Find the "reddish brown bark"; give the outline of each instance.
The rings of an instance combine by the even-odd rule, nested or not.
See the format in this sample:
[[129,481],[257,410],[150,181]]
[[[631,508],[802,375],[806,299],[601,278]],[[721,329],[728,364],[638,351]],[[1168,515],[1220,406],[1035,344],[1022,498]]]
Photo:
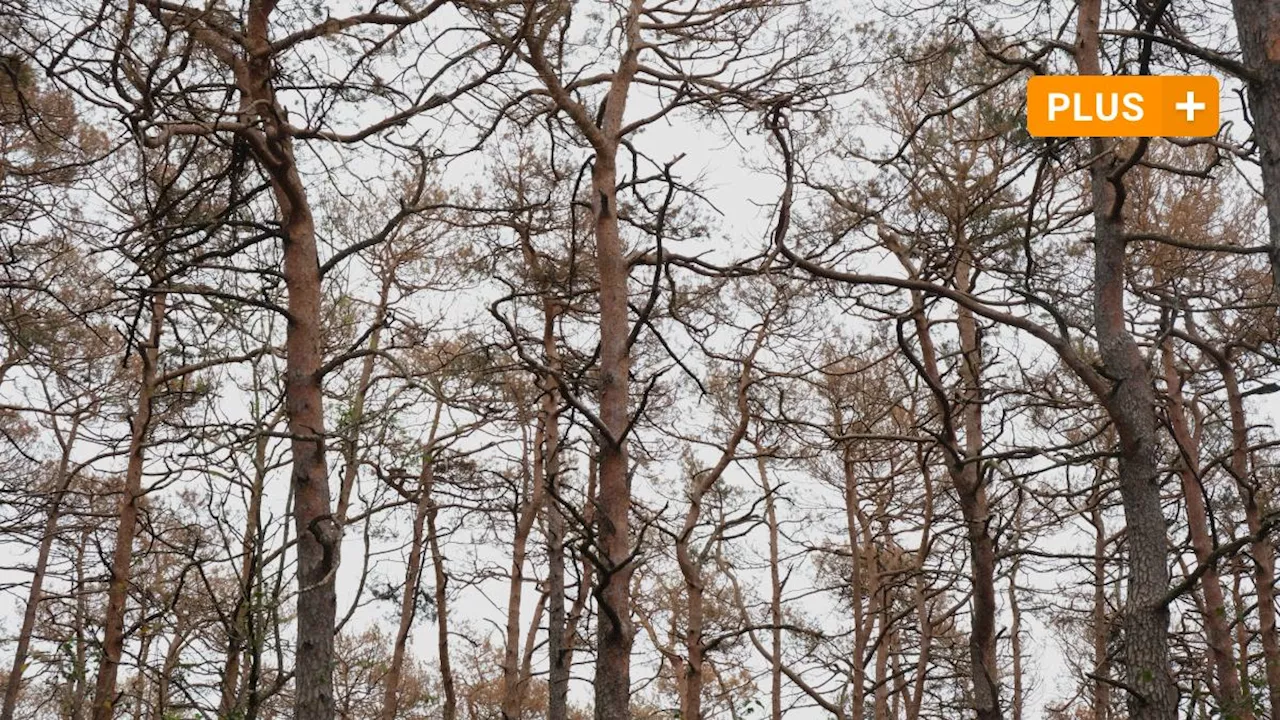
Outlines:
[[[1259,489],[1250,474],[1250,451],[1247,420],[1241,391],[1235,370],[1227,355],[1213,350],[1203,343],[1199,343],[1201,348],[1209,351],[1222,376],[1227,395],[1231,427],[1232,451],[1228,467],[1235,482],[1244,508],[1246,525],[1253,539],[1249,546],[1254,568],[1253,579],[1257,597],[1258,631],[1262,646],[1269,707],[1273,718],[1280,709],[1280,635],[1277,631],[1275,584],[1275,551],[1273,542],[1267,538],[1262,526],[1263,510],[1259,501]],[[1242,652],[1242,661],[1249,656]]]
[[707,549],[695,554],[689,542],[701,518],[704,499],[736,458],[738,447],[746,435],[751,419],[748,407],[748,395],[755,358],[767,337],[768,319],[767,314],[756,331],[753,344],[743,360],[735,387],[734,406],[738,416],[715,466],[703,469],[693,477],[688,499],[689,503],[681,529],[675,539],[676,558],[684,581],[685,601],[685,616],[684,659],[679,668],[683,675],[680,684],[681,719],[702,720],[702,693],[705,680],[705,657],[707,648],[704,634],[705,609],[703,568]]
[[[1092,661],[1094,678],[1091,697],[1091,707],[1095,720],[1110,720],[1111,685],[1103,680],[1108,676],[1110,665],[1107,649],[1110,627],[1106,599],[1108,551],[1108,541],[1101,503],[1102,494],[1096,490],[1088,497],[1089,518],[1094,534],[1092,566],[1092,585],[1093,591],[1091,621],[1092,629]],[[1102,479],[1098,476],[1095,480],[1095,488]]]
[[[502,680],[500,710],[504,720],[519,720],[523,713],[523,703],[526,692],[526,682],[520,666],[521,652],[521,606],[525,581],[524,572],[529,537],[538,516],[543,510],[545,499],[545,470],[539,462],[530,459],[530,455],[538,455],[537,451],[530,453],[528,449],[530,444],[526,439],[524,468],[533,468],[520,495],[524,497],[512,538],[512,552],[508,582],[508,592],[502,668]],[[540,427],[535,433],[534,448],[542,443]]]
[[1200,578],[1206,641],[1212,662],[1216,684],[1212,688],[1224,717],[1251,720],[1254,715],[1244,698],[1236,665],[1223,589],[1213,554],[1215,542],[1210,530],[1206,494],[1199,477],[1199,432],[1193,434],[1187,415],[1186,402],[1182,392],[1182,381],[1175,368],[1171,342],[1166,340],[1162,354],[1164,377],[1170,401],[1167,412],[1173,435],[1181,454],[1177,467],[1181,482],[1190,537],[1198,564],[1205,569]]
[[93,695],[92,720],[112,720],[116,699],[116,682],[125,639],[125,616],[134,540],[136,536],[140,501],[143,496],[142,481],[145,447],[151,428],[153,395],[158,374],[157,364],[166,310],[167,295],[161,291],[152,296],[150,327],[145,343],[138,348],[141,367],[137,404],[131,422],[131,433],[126,472],[118,508],[118,519],[107,594],[107,605],[104,617],[104,641]]
[[321,276],[313,215],[305,186],[299,173],[285,110],[276,99],[273,79],[275,75],[270,35],[270,19],[277,6],[275,0],[253,0],[248,6],[244,57],[232,60],[244,114],[261,122],[262,130],[247,130],[243,134],[270,181],[280,222],[288,318],[285,343],[285,412],[290,439],[294,526],[297,556],[296,641],[294,652],[295,719],[300,720],[328,720],[334,716],[333,661],[336,612],[335,580],[341,529],[333,517],[324,439],[325,427],[321,370],[323,365]]
[[629,93],[639,65],[642,0],[630,0],[622,19],[624,49],[608,84],[598,120],[566,90],[551,60],[544,53],[545,38],[525,37],[531,63],[557,106],[570,117],[594,150],[590,192],[596,260],[599,277],[600,391],[599,396],[599,479],[595,533],[599,568],[595,593],[598,610],[594,713],[596,720],[630,720],[631,651],[636,632],[631,613],[630,582],[633,572],[629,519],[631,496],[625,435],[629,427],[630,349],[630,322],[628,308],[629,267],[619,229],[617,190],[617,158]]
[[43,586],[54,541],[56,536],[65,498],[74,476],[69,470],[71,451],[78,435],[79,418],[74,416],[65,437],[60,437],[62,451],[55,477],[55,490],[50,500],[34,566],[10,672],[7,678],[3,706],[0,710],[0,720],[13,720],[18,698],[22,687],[22,678],[27,665],[30,644],[36,621],[37,612],[43,597]]
[[[868,551],[868,557],[874,557],[869,530],[861,523],[859,485],[849,444],[844,443],[842,459],[845,523],[850,553],[850,593],[852,604],[854,643],[851,679],[850,720],[863,720],[865,715],[866,669],[867,651],[876,622],[881,619],[876,607],[879,599],[878,584],[878,567],[864,567],[864,550]],[[848,430],[838,405],[835,409],[835,423],[838,433],[845,434]],[[876,720],[880,720],[887,709],[878,696],[875,708]],[[869,601],[870,607],[864,607],[864,595]],[[877,661],[877,672],[882,670]]]
[[[940,371],[929,320],[925,315],[921,293],[913,293],[913,313],[925,379],[933,390],[942,419],[948,473],[958,497],[967,532],[972,590],[972,610],[970,624],[970,679],[974,693],[975,715],[979,720],[999,720],[1002,716],[999,695],[996,637],[995,544],[989,530],[990,513],[985,485],[978,460],[983,450],[981,371],[982,354],[974,312],[963,306],[958,307],[957,321],[961,351],[959,397],[954,406],[943,398],[944,381]],[[971,289],[971,259],[967,243],[960,241],[954,281],[958,290],[967,294]]]
[[[568,720],[568,705],[570,642],[566,635],[567,626],[565,588],[565,518],[560,506],[560,456],[559,391],[554,377],[544,377],[542,383],[540,452],[537,462],[543,469],[547,491],[546,497],[548,570],[547,591],[549,675],[548,720]],[[558,305],[548,298],[544,303],[544,349],[552,372],[559,372],[559,355],[555,337],[555,323],[559,313]]]

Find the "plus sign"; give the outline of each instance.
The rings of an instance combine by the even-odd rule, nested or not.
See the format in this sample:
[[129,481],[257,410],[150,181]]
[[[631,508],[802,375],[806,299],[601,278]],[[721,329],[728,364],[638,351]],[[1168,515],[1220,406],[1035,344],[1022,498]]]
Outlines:
[[1195,113],[1200,110],[1204,110],[1206,107],[1205,103],[1195,101],[1194,92],[1188,91],[1186,97],[1186,101],[1175,104],[1175,109],[1185,112],[1186,116],[1187,122],[1193,122]]

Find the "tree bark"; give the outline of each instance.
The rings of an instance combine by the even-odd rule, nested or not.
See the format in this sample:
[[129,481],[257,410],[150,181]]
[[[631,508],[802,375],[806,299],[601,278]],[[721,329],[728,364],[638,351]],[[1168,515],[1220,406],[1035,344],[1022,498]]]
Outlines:
[[431,430],[423,454],[418,486],[409,557],[406,566],[400,606],[400,616],[394,641],[392,658],[383,682],[384,686],[381,720],[395,720],[399,708],[400,690],[409,637],[415,617],[423,567],[424,535],[427,517],[431,508],[430,491],[434,484],[434,445],[444,403],[437,403],[432,421]]
[[274,64],[270,41],[270,18],[276,7],[276,0],[251,0],[245,30],[245,57],[234,64],[243,113],[260,118],[262,129],[242,132],[269,180],[278,211],[283,242],[283,276],[287,292],[286,369],[284,400],[291,452],[291,479],[297,559],[297,572],[294,718],[298,720],[331,720],[334,716],[333,669],[336,603],[335,580],[342,529],[333,516],[324,442],[322,289],[314,220],[306,189],[298,170],[285,110],[277,100],[273,84]]
[[385,269],[381,280],[378,298],[366,348],[367,353],[362,360],[348,415],[350,426],[347,431],[342,453],[343,469],[339,487],[339,494],[335,516],[339,524],[345,524],[350,505],[351,496],[359,474],[360,460],[359,456],[361,424],[364,416],[367,393],[371,385],[382,334],[388,312],[390,292],[395,276],[395,265]]
[[[939,413],[944,415],[942,437],[946,447],[948,473],[959,500],[960,509],[965,522],[971,574],[972,606],[969,649],[970,671],[977,720],[1000,720],[1003,716],[999,702],[998,669],[995,625],[996,607],[994,538],[990,535],[990,512],[979,460],[983,447],[981,375],[982,359],[976,319],[971,310],[960,305],[957,312],[961,357],[958,408],[944,398],[943,382],[931,333],[931,325],[925,314],[922,296],[917,291],[913,296],[914,318],[926,380],[933,389]],[[955,281],[958,291],[968,293],[972,288],[971,261],[966,242],[959,241]],[[964,434],[957,438],[956,425]]]
[[[1128,584],[1124,617],[1125,683],[1129,689],[1127,704],[1131,720],[1175,720],[1178,712],[1178,693],[1170,671],[1168,640],[1169,612],[1164,600],[1169,587],[1168,543],[1161,503],[1158,469],[1159,439],[1152,379],[1142,353],[1125,325],[1124,300],[1126,271],[1126,244],[1116,189],[1123,179],[1111,176],[1124,167],[1102,138],[1090,142],[1092,161],[1089,166],[1094,219],[1094,323],[1104,376],[1112,382],[1111,392],[1102,399],[1119,437],[1119,484],[1127,530]],[[1076,58],[1080,74],[1101,75],[1099,31],[1101,19],[1101,0],[1081,0],[1078,20]]]
[[56,488],[50,500],[37,554],[10,673],[7,677],[3,706],[0,710],[0,720],[13,720],[18,698],[22,687],[22,677],[26,668],[31,638],[34,631],[38,609],[43,597],[43,586],[53,545],[61,516],[62,505],[74,476],[69,470],[71,452],[78,434],[79,418],[74,416],[65,438],[60,438],[62,451],[55,477]]
[[[1269,707],[1273,719],[1280,710],[1280,636],[1277,632],[1275,582],[1275,549],[1273,541],[1262,533],[1262,509],[1259,503],[1257,484],[1250,473],[1250,454],[1247,419],[1236,373],[1227,355],[1216,352],[1211,353],[1222,375],[1227,395],[1231,425],[1232,449],[1229,468],[1237,487],[1244,509],[1247,529],[1254,538],[1249,547],[1254,567],[1253,580],[1257,597],[1259,625],[1258,632],[1262,646]],[[1247,660],[1248,654],[1242,654],[1242,661]]]
[[[1093,683],[1091,699],[1094,720],[1109,720],[1111,700],[1110,695],[1111,685],[1100,678],[1107,678],[1109,671],[1108,639],[1110,635],[1110,623],[1108,618],[1106,600],[1106,567],[1108,559],[1106,527],[1101,505],[1102,497],[1100,492],[1095,491],[1089,498],[1089,519],[1094,532],[1094,542],[1092,566],[1093,576],[1092,630],[1093,672],[1096,677]],[[1102,481],[1100,477],[1095,479],[1095,483]]]
[[685,597],[685,658],[680,667],[684,677],[679,683],[683,690],[680,694],[682,720],[701,720],[706,642],[704,638],[705,600],[705,582],[702,570],[706,557],[706,549],[695,553],[691,547],[692,536],[701,519],[704,499],[736,458],[738,448],[747,433],[751,418],[748,405],[748,391],[755,359],[767,336],[769,318],[766,312],[757,330],[751,348],[743,358],[735,387],[734,404],[738,417],[718,461],[713,467],[704,468],[691,479],[687,509],[681,529],[675,540],[676,559],[684,581]]
[[771,654],[770,661],[770,720],[782,720],[782,695],[781,691],[782,671],[781,665],[782,639],[782,610],[781,606],[782,588],[779,540],[779,526],[775,504],[776,488],[770,483],[764,449],[757,440],[755,446],[757,467],[765,500],[765,516],[768,533],[770,572],[770,592],[769,605]]
[[[548,720],[567,720],[570,673],[568,644],[566,636],[565,557],[565,517],[561,509],[560,462],[559,392],[555,378],[544,377],[542,386],[541,413],[542,439],[539,463],[543,468],[547,489],[545,505],[547,516],[548,587]],[[558,309],[548,298],[544,303],[544,348],[549,366],[554,373],[559,371],[559,355],[554,332]]]
[[[863,567],[863,550],[867,549],[869,558],[873,558],[873,543],[862,541],[859,520],[860,510],[859,485],[849,444],[845,443],[842,449],[843,489],[846,530],[850,553],[850,593],[852,605],[854,646],[851,673],[851,691],[849,720],[864,720],[865,710],[867,648],[875,625],[882,617],[876,607],[879,595],[877,585],[878,567]],[[837,432],[844,434],[852,431],[845,423],[837,404],[835,411]],[[884,720],[881,716],[888,709],[880,704],[878,695],[875,710],[876,720]],[[869,599],[869,607],[864,609],[863,595]],[[877,653],[884,644],[883,637],[877,648]],[[877,670],[882,670],[877,661]]]
[[[535,449],[532,454],[536,458],[530,463],[527,449],[525,467],[533,467],[525,490],[527,497],[520,509],[512,540],[512,551],[508,587],[507,611],[502,668],[502,681],[500,710],[504,720],[519,720],[523,713],[523,704],[526,686],[520,665],[520,623],[524,584],[524,566],[526,561],[528,540],[538,516],[542,512],[545,500],[545,470],[537,458],[540,453]],[[542,432],[540,428],[535,433],[533,444],[535,448],[543,444]],[[526,449],[529,444],[525,435]]]
[[424,487],[422,491],[426,497],[429,508],[426,515],[427,541],[432,557],[435,586],[433,598],[436,613],[438,662],[444,699],[441,712],[441,720],[457,720],[457,701],[456,686],[451,663],[449,634],[450,630],[447,593],[448,575],[445,565],[445,559],[441,551],[436,520],[439,508],[431,498],[433,475],[428,475],[429,482]]
[[596,595],[598,609],[594,720],[630,720],[631,653],[636,630],[631,615],[630,583],[633,571],[629,525],[631,493],[626,436],[630,420],[629,407],[630,363],[628,300],[629,269],[619,230],[616,163],[622,123],[631,84],[638,67],[641,0],[631,0],[624,21],[626,48],[610,84],[596,143],[591,187],[596,257],[599,275],[600,390],[600,416],[606,435],[600,443],[597,536],[603,567],[598,574]]
[[1280,293],[1280,7],[1272,0],[1231,0],[1242,57],[1249,75],[1245,78],[1254,137],[1260,149],[1261,173],[1264,200],[1267,208],[1273,287]]
[[[595,550],[600,566],[594,593],[598,610],[594,716],[598,720],[630,720],[631,653],[636,631],[631,614],[630,581],[634,570],[629,532],[631,496],[626,440],[629,423],[630,362],[629,269],[620,234],[617,201],[617,160],[629,92],[639,66],[642,0],[630,0],[621,21],[624,50],[609,80],[607,93],[595,118],[566,87],[545,50],[546,35],[526,30],[521,38],[528,50],[527,59],[559,109],[567,114],[593,150],[590,196],[599,286],[600,381],[598,443],[599,485],[595,500],[599,510],[595,520]],[[542,20],[548,31],[571,8],[567,3]]]
[[1210,531],[1206,495],[1199,478],[1199,437],[1193,434],[1188,421],[1181,380],[1175,368],[1171,343],[1167,338],[1161,355],[1169,403],[1167,413],[1174,438],[1180,450],[1180,460],[1177,465],[1183,493],[1188,526],[1193,550],[1199,565],[1206,568],[1200,578],[1206,641],[1210,655],[1216,682],[1212,689],[1223,717],[1234,720],[1252,720],[1253,714],[1244,699],[1237,670],[1221,578],[1212,557],[1215,542]]
[[164,292],[153,294],[149,332],[145,344],[138,348],[141,365],[139,392],[136,410],[131,420],[131,434],[127,466],[119,505],[115,544],[111,563],[104,626],[103,650],[94,687],[92,720],[111,720],[113,716],[118,671],[123,651],[125,632],[124,625],[134,541],[136,535],[140,502],[143,496],[142,481],[145,446],[150,430],[160,342],[162,338],[167,298]]

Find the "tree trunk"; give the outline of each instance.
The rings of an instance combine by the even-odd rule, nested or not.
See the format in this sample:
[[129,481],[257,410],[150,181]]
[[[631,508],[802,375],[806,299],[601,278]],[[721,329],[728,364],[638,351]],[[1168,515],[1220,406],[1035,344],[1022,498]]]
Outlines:
[[430,491],[434,483],[434,441],[444,403],[437,403],[432,423],[432,429],[423,454],[418,486],[409,557],[406,566],[400,606],[400,617],[394,641],[392,658],[384,679],[384,692],[380,720],[395,720],[399,707],[399,695],[408,640],[416,613],[417,599],[423,566],[424,533],[427,517],[431,508]]
[[181,652],[186,642],[186,632],[184,628],[179,627],[174,630],[174,635],[166,652],[161,671],[157,677],[156,688],[156,698],[152,708],[152,720],[165,720],[173,715],[169,712],[171,677],[180,664]]
[[[1280,711],[1280,637],[1277,633],[1275,583],[1275,548],[1272,540],[1262,535],[1262,509],[1259,504],[1256,482],[1250,474],[1250,455],[1247,420],[1236,374],[1229,357],[1220,353],[1212,353],[1222,375],[1227,395],[1231,422],[1232,450],[1229,467],[1243,504],[1247,528],[1254,539],[1249,546],[1254,565],[1254,583],[1257,596],[1259,625],[1258,632],[1262,645],[1270,715],[1274,719]],[[1242,661],[1247,660],[1248,654],[1242,654]]]
[[[929,609],[925,573],[916,573],[914,587],[915,612],[920,634],[919,649],[910,699],[906,706],[906,720],[917,720],[921,714],[926,682],[929,673],[932,653],[933,626]],[[923,524],[916,563],[917,567],[925,567],[928,549],[932,546],[933,496],[934,491],[931,473],[923,446],[918,446],[916,450],[916,466],[920,468],[923,490],[923,505],[922,512]]]
[[681,700],[681,720],[701,720],[706,646],[704,635],[705,608],[703,566],[707,552],[694,552],[691,546],[692,537],[701,519],[704,499],[734,461],[740,444],[745,437],[751,420],[748,403],[748,391],[755,359],[767,336],[768,318],[767,313],[756,331],[752,346],[742,360],[738,379],[735,385],[734,406],[738,416],[717,463],[712,467],[702,469],[691,478],[689,503],[680,532],[675,539],[676,558],[684,581],[685,599],[685,660],[681,667],[683,672]]
[[445,565],[445,559],[441,552],[436,520],[439,508],[431,498],[432,483],[428,483],[423,489],[429,508],[426,515],[427,539],[432,558],[435,586],[433,600],[436,610],[438,663],[444,699],[441,714],[442,720],[457,720],[457,702],[456,687],[451,665],[447,592],[448,576]]
[[297,576],[294,717],[298,720],[330,720],[334,717],[333,668],[336,603],[335,580],[342,529],[333,516],[324,442],[322,288],[314,221],[307,193],[298,169],[284,108],[278,103],[273,86],[275,67],[270,48],[269,22],[276,0],[251,0],[244,36],[247,57],[236,65],[243,112],[257,114],[263,129],[243,134],[269,179],[278,210],[283,246],[283,277],[287,292],[288,319],[285,343],[286,369],[284,400],[291,452],[291,479],[297,559]]
[[1231,0],[1243,61],[1249,72],[1246,82],[1253,133],[1260,149],[1261,175],[1264,199],[1267,207],[1273,287],[1280,292],[1280,7],[1272,0]]
[[[1121,167],[1117,157],[1102,139],[1092,139],[1090,172],[1094,227],[1094,321],[1103,373],[1112,383],[1112,391],[1103,401],[1119,436],[1119,484],[1127,529],[1128,588],[1124,618],[1127,702],[1131,720],[1176,720],[1178,709],[1178,693],[1170,672],[1168,641],[1169,612],[1164,600],[1169,587],[1168,543],[1161,505],[1158,469],[1159,441],[1152,380],[1141,351],[1125,326],[1124,308],[1126,247],[1117,195],[1111,175]],[[1076,58],[1081,75],[1101,74],[1099,39],[1101,0],[1083,0],[1080,4]]]
[[[565,557],[565,518],[560,506],[559,460],[560,452],[559,401],[558,386],[553,378],[544,378],[541,413],[542,437],[540,464],[544,467],[545,479],[548,490],[545,503],[547,516],[548,590],[548,681],[549,685],[548,720],[568,720],[568,694],[570,675],[568,644],[566,636]],[[544,345],[548,360],[554,372],[559,370],[558,354],[554,334],[555,312],[548,304],[545,308]]]
[[[500,707],[503,720],[519,720],[523,713],[523,705],[526,687],[520,666],[520,623],[524,584],[523,570],[526,560],[528,540],[538,516],[543,511],[545,488],[545,475],[543,466],[535,457],[541,453],[535,449],[533,453],[535,459],[530,463],[527,449],[525,467],[532,467],[531,477],[526,488],[527,497],[520,510],[512,541],[512,553],[509,578],[507,611],[502,668],[502,693]],[[543,441],[541,428],[535,431],[534,447],[540,447]]]
[[[874,691],[874,715],[877,720],[890,720],[891,716],[889,677],[888,673],[890,656],[890,609],[887,602],[878,602],[876,610],[881,631],[881,637],[876,646],[875,678],[876,684]],[[880,572],[877,566],[876,573]]]
[[[599,510],[595,519],[595,551],[601,564],[594,593],[598,609],[594,715],[597,720],[630,720],[630,662],[636,627],[631,616],[630,580],[634,570],[628,524],[631,496],[625,435],[629,427],[630,327],[628,304],[629,266],[620,236],[617,200],[617,160],[629,92],[639,66],[641,16],[645,6],[642,0],[629,0],[622,21],[624,48],[595,119],[564,85],[552,60],[545,53],[546,34],[526,33],[522,38],[529,49],[527,59],[544,83],[553,102],[568,115],[594,150],[590,193],[596,261],[599,277],[599,324],[600,346],[599,379],[599,485],[595,500]],[[548,30],[570,7],[564,4],[545,21]]]
[[[1010,708],[1010,720],[1022,720],[1024,699],[1023,680],[1023,651],[1021,631],[1022,616],[1017,584],[1021,566],[1021,555],[1015,554],[1010,564],[1008,584],[1008,599],[1011,624],[1009,630],[1010,637],[1012,689]],[[1023,511],[1020,498],[1014,510],[1014,531],[1013,546],[1015,553],[1021,546],[1023,527]]]
[[[1102,494],[1096,491],[1089,498],[1089,519],[1094,532],[1094,542],[1092,566],[1093,579],[1092,630],[1093,672],[1095,676],[1092,688],[1091,700],[1094,720],[1110,720],[1110,695],[1111,685],[1103,680],[1109,673],[1108,641],[1110,634],[1110,623],[1107,615],[1106,594],[1106,567],[1108,559],[1106,527],[1101,506]],[[1098,477],[1095,484],[1102,480]]]
[[1191,543],[1198,564],[1206,568],[1200,579],[1206,640],[1212,663],[1215,683],[1212,689],[1223,717],[1228,719],[1252,720],[1253,713],[1244,700],[1237,670],[1221,578],[1212,558],[1215,542],[1210,531],[1206,495],[1199,478],[1199,436],[1193,436],[1186,414],[1186,406],[1181,387],[1182,383],[1174,365],[1171,343],[1166,339],[1162,354],[1162,361],[1169,402],[1167,413],[1174,438],[1180,450],[1180,460],[1177,466],[1181,482]]
[[755,445],[757,466],[765,499],[765,514],[769,540],[770,602],[769,608],[771,628],[770,636],[771,644],[770,671],[770,720],[782,720],[782,697],[781,691],[782,671],[781,667],[782,637],[782,611],[781,604],[782,588],[779,545],[779,527],[775,504],[775,490],[769,481],[763,447],[757,441]]
[[[853,628],[853,653],[851,672],[850,720],[863,720],[865,713],[866,671],[867,649],[874,626],[880,615],[875,610],[877,594],[871,587],[871,578],[876,569],[864,567],[862,562],[864,546],[870,553],[873,547],[870,543],[862,544],[860,537],[858,481],[847,442],[844,447],[842,460],[845,519],[845,524],[850,554],[850,595],[852,604]],[[851,431],[844,422],[837,404],[835,411],[837,432],[844,434]],[[871,608],[864,613],[863,601],[864,593],[870,601]],[[881,709],[878,702],[875,710],[879,713]]]
[[242,557],[238,580],[238,596],[228,633],[228,650],[222,674],[222,683],[219,707],[219,717],[227,717],[241,707],[239,688],[242,656],[247,643],[250,629],[249,615],[253,610],[253,591],[260,555],[257,536],[261,517],[262,494],[267,470],[266,465],[267,437],[260,426],[254,442],[254,475],[241,550]]
[[604,567],[599,573],[596,594],[598,610],[594,716],[596,720],[630,720],[631,652],[636,630],[631,615],[630,581],[634,570],[629,529],[631,494],[625,434],[629,427],[630,323],[628,315],[629,268],[619,230],[616,163],[621,127],[631,82],[638,64],[641,0],[631,0],[625,24],[628,45],[608,91],[592,173],[592,205],[597,266],[599,274],[600,392],[600,418],[606,432],[600,443],[597,540]]
[[104,626],[103,652],[94,688],[92,715],[93,720],[112,720],[116,695],[116,681],[123,651],[125,630],[124,624],[134,540],[137,530],[139,503],[143,495],[142,486],[144,447],[149,434],[159,349],[163,331],[167,297],[162,291],[153,294],[149,334],[145,344],[139,348],[141,369],[137,408],[131,420],[131,434],[127,466],[119,506],[115,545],[111,563]]
[[71,684],[71,696],[68,711],[69,720],[82,720],[84,716],[84,704],[87,694],[87,648],[86,627],[89,617],[87,582],[85,560],[90,538],[93,530],[92,525],[85,524],[81,532],[76,550],[75,568],[74,661],[73,676]]
[[371,385],[381,338],[382,329],[385,324],[388,311],[390,291],[395,277],[395,265],[384,270],[366,349],[367,353],[362,360],[348,415],[349,426],[343,447],[343,471],[339,487],[339,496],[335,516],[340,525],[345,524],[349,509],[352,494],[359,472],[359,456],[361,424],[364,416],[367,393]]
[[[943,421],[942,438],[946,444],[947,468],[966,526],[972,586],[972,609],[969,646],[970,674],[977,720],[1001,720],[1002,714],[999,702],[998,669],[995,627],[996,607],[994,538],[990,534],[990,514],[985,486],[978,460],[983,448],[981,373],[982,359],[976,319],[972,311],[963,306],[958,307],[957,318],[961,353],[959,399],[955,407],[940,398],[944,386],[931,333],[931,325],[925,314],[922,295],[913,292],[914,317],[923,367],[937,400],[938,413],[951,413]],[[968,294],[972,288],[971,259],[965,240],[957,240],[958,256],[954,278],[958,291]],[[956,436],[957,424],[963,433],[963,438]]]
[[0,710],[0,720],[13,720],[18,698],[22,685],[22,676],[26,668],[31,638],[34,631],[38,609],[43,597],[43,585],[62,510],[62,504],[74,476],[69,470],[71,452],[78,434],[79,418],[73,416],[66,438],[61,440],[62,452],[55,478],[56,489],[50,501],[37,553],[36,563],[33,572],[10,673],[7,677],[3,706]]

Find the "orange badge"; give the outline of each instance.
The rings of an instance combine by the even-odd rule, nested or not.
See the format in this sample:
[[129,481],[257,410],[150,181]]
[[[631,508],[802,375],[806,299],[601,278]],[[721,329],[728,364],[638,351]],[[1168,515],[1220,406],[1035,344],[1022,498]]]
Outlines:
[[1212,76],[1117,76],[1043,75],[1030,78],[1027,87],[1027,129],[1035,137],[1204,137],[1216,135],[1219,129],[1219,80]]

